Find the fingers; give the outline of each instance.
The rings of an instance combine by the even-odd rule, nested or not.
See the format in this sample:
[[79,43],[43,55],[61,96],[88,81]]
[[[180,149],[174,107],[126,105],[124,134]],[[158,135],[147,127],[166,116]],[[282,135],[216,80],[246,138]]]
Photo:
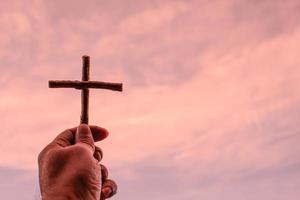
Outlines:
[[[76,127],[65,130],[61,133],[54,139],[53,143],[54,143],[62,147],[67,147],[65,146],[73,145],[75,142],[75,137],[77,129],[77,127]],[[97,126],[91,125],[90,126],[89,125],[90,129],[91,130],[94,141],[95,142],[100,141],[104,139],[108,136],[108,131],[105,129]]]
[[75,134],[70,130],[72,129],[68,129],[66,130],[61,133],[55,138],[53,142],[58,145],[62,147],[64,147],[74,144],[75,136]]
[[100,141],[104,139],[109,135],[108,131],[104,128],[97,126],[91,125],[89,126],[92,132],[93,137],[94,141],[95,142],[96,142]]
[[108,176],[108,171],[106,167],[104,165],[100,164],[101,170],[101,175],[102,183],[103,183],[107,180]]
[[112,180],[108,179],[102,184],[101,195],[101,200],[104,199],[109,198],[116,194],[117,192],[117,184]]
[[[105,139],[108,135],[109,134],[107,130],[104,128],[97,126],[93,125],[89,125],[90,130],[91,130],[94,141],[95,142],[101,141],[101,140]],[[77,129],[77,128],[78,127],[74,127],[74,128],[69,129],[75,136]]]
[[101,196],[100,200],[103,200],[111,197],[117,193],[117,185],[113,180],[107,179],[108,175],[108,171],[106,167],[104,165],[100,164],[101,170],[102,183]]
[[95,150],[94,144],[94,140],[92,134],[92,133],[89,126],[85,124],[80,124],[77,129],[75,137],[75,143],[77,144],[81,144],[86,146],[90,148],[94,154],[94,148]]
[[101,149],[102,148],[98,148],[100,147],[95,146],[94,158],[99,162],[101,161],[103,157],[103,153]]

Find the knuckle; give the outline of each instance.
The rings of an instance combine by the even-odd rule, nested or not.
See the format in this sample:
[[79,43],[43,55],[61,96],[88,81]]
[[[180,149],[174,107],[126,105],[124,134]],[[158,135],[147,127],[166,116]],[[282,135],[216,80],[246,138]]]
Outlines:
[[38,155],[38,163],[40,164],[42,162],[43,158],[43,151],[41,151]]
[[116,182],[110,179],[107,179],[105,182],[105,184],[106,186],[111,188],[112,190],[112,195],[116,194],[117,192],[117,186]]
[[50,144],[49,144],[43,149],[42,150],[38,155],[38,163],[41,163],[44,159],[45,156],[47,152],[53,148],[53,146],[51,142]]
[[84,144],[84,146],[81,142],[81,145],[79,142],[78,144],[74,146],[73,150],[75,155],[80,156],[91,156],[91,153],[90,148],[92,148],[92,146],[87,143],[86,144],[90,147],[86,148],[88,147]]
[[94,155],[96,159],[100,162],[102,160],[103,156],[103,151],[100,149],[102,148],[100,148],[96,146],[95,145],[95,150]]
[[80,135],[79,136],[79,140],[82,142],[89,143],[93,144],[94,142],[93,138],[88,135],[82,135],[84,134]]
[[80,143],[82,143],[88,146],[94,151],[95,149],[95,147],[92,139],[85,137],[84,138],[80,138]]
[[108,171],[106,167],[104,165],[100,164],[101,171],[102,181],[102,182],[106,182],[104,181],[107,180],[108,175]]

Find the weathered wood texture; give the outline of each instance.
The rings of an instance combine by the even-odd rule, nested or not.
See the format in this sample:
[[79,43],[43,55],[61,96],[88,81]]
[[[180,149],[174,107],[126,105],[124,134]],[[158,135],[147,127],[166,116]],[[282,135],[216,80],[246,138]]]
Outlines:
[[50,80],[49,83],[49,88],[73,88],[82,90],[81,95],[81,112],[80,123],[83,124],[88,124],[89,122],[89,88],[100,89],[107,89],[117,91],[122,91],[122,83],[114,83],[95,81],[89,81],[90,77],[90,60],[89,56],[83,56],[82,59],[82,81],[74,80],[76,81],[64,80]]
[[115,83],[96,81],[79,81],[77,80],[73,81],[65,80],[67,81],[59,80],[50,80],[49,83],[49,87],[52,88],[66,88],[85,89],[89,88],[98,89],[106,89],[116,91],[122,91],[122,83]]
[[[82,107],[81,112],[81,116],[80,121],[81,119],[81,124],[88,124],[89,120],[89,89],[87,88],[83,89],[82,88],[81,95],[81,105]],[[89,56],[83,56],[82,59],[82,65],[83,63],[82,72],[82,81],[89,81],[90,65],[90,61]]]

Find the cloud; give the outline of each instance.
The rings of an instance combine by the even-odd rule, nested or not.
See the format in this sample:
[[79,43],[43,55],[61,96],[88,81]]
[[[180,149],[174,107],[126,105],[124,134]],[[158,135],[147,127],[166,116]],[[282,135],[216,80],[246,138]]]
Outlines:
[[[221,199],[296,199],[298,179],[299,129],[298,125],[300,92],[298,76],[300,72],[298,58],[300,34],[296,1],[289,1],[283,4],[279,1],[250,2],[230,1],[211,2],[193,1],[134,2],[112,1],[108,3],[91,2],[82,10],[82,2],[75,2],[71,11],[68,1],[59,2],[35,2],[31,8],[20,2],[6,5],[7,11],[0,14],[0,21],[6,28],[0,33],[1,57],[1,83],[0,106],[3,142],[0,148],[0,163],[4,168],[0,170],[4,173],[11,168],[36,169],[36,154],[64,128],[76,126],[79,120],[80,96],[78,90],[62,89],[47,89],[47,80],[52,79],[80,79],[81,55],[89,53],[92,63],[92,76],[93,80],[124,81],[124,93],[91,91],[91,119],[93,123],[106,127],[111,133],[109,138],[100,144],[105,153],[104,161],[111,169],[111,177],[118,179],[120,186],[120,196],[124,199]],[[9,172],[20,176],[18,170]]]
[[35,172],[23,170],[16,168],[10,168],[0,167],[0,174],[2,180],[4,180],[0,182],[0,190],[2,197],[2,198],[9,199],[19,199],[21,195],[21,198],[25,200],[39,199],[38,198],[37,177]]
[[187,10],[188,5],[182,2],[177,1],[174,2],[169,2],[147,10],[145,10],[139,13],[131,15],[122,21],[120,25],[121,32],[124,34],[132,34],[137,35],[151,32],[156,31],[162,27],[163,26],[168,26],[174,19]]

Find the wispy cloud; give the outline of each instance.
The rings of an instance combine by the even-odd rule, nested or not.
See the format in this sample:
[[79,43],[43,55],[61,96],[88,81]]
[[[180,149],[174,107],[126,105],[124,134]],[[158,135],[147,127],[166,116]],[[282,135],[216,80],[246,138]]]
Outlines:
[[[296,200],[299,195],[295,187],[299,184],[299,135],[300,129],[298,125],[300,90],[298,75],[300,71],[298,58],[300,34],[298,2],[294,1],[222,1],[141,1],[137,3],[130,1],[92,2],[86,4],[80,1],[73,2],[71,7],[69,1],[49,2],[32,1],[31,7],[21,1],[1,2],[0,24],[4,29],[0,34],[0,74],[0,110],[2,122],[2,136],[5,142],[0,145],[0,165],[10,168],[36,169],[36,155],[60,130],[78,125],[80,102],[78,91],[66,89],[47,89],[47,79],[80,79],[81,54],[90,54],[92,61],[92,79],[111,81],[124,81],[124,93],[92,91],[91,106],[91,122],[108,128],[111,133],[109,138],[100,144],[105,152],[104,162],[111,168],[111,176],[120,181],[120,198],[129,199],[175,199],[284,199]],[[0,173],[8,169],[0,169]]]

